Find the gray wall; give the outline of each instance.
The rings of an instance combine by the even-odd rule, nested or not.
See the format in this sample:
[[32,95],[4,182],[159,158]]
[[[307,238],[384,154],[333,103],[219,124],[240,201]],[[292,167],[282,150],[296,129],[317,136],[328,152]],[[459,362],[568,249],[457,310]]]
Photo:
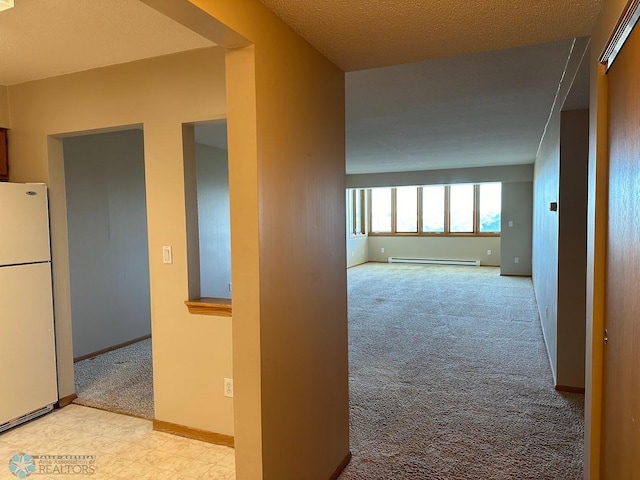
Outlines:
[[559,224],[558,263],[558,374],[557,380],[559,385],[584,387],[585,373],[586,307],[586,233],[588,138],[589,109],[564,111],[561,115],[560,154]]
[[150,312],[148,255],[143,133],[140,129],[64,139],[64,160],[66,191],[71,291],[71,304],[74,358],[150,334]]
[[533,164],[526,165],[448,169],[421,171],[397,172],[369,174],[355,174],[347,175],[347,188],[397,186],[430,185],[464,183],[509,182],[533,181]]
[[555,382],[557,380],[557,307],[558,275],[558,213],[549,210],[550,202],[557,202],[559,197],[560,139],[560,112],[553,114],[549,124],[535,164],[534,185],[533,260],[532,258],[533,281],[543,332]]
[[[588,110],[555,112],[552,117],[535,166],[534,197],[533,280],[544,335],[556,385],[568,387],[584,387],[585,339],[586,239],[587,172],[588,150]],[[558,202],[558,212],[550,211],[550,202]]]
[[[518,182],[516,183],[502,183],[502,190],[501,261],[501,275],[517,275],[530,276],[532,272],[532,232],[533,210],[533,182]],[[517,257],[520,263],[514,262]],[[513,226],[508,226],[511,221]]]
[[228,158],[225,150],[196,143],[196,167],[200,264],[200,296],[205,297],[230,298],[229,284],[231,280],[230,214],[229,203]]
[[[481,265],[499,266],[501,255],[501,238],[495,236],[489,237],[481,236],[473,237],[401,236],[368,236],[369,261],[387,262],[389,256],[452,259],[481,259]],[[491,249],[491,256],[486,252]],[[384,253],[380,250],[384,248]]]
[[[588,50],[589,39],[584,37],[577,39],[560,86],[552,114],[544,134],[534,167],[533,282],[542,326],[556,386],[584,388],[584,374],[585,312],[584,297],[574,294],[576,289],[582,291],[586,277],[585,266],[587,258],[579,252],[586,252],[586,235],[565,222],[569,217],[586,215],[586,182],[588,134],[579,118],[587,113],[575,115],[561,112],[565,104],[573,109],[590,103],[579,74],[588,74],[580,66]],[[567,201],[567,195],[574,195],[579,191],[584,193],[584,198]],[[558,212],[549,211],[550,202],[558,202]],[[575,270],[573,274],[559,271],[566,266]],[[578,259],[563,258],[576,252]],[[584,185],[578,189],[576,184],[584,181]],[[582,315],[582,320],[576,320],[575,315]]]

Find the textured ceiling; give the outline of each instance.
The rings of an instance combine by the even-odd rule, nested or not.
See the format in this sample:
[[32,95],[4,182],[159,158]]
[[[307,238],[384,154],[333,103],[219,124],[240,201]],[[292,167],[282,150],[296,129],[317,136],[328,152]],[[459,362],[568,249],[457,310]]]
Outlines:
[[346,71],[380,67],[464,54],[543,43],[590,34],[603,0],[340,0],[261,0],[297,32],[337,65]]
[[[347,173],[367,173],[526,163],[532,162],[554,99],[571,44],[568,40],[539,45],[544,42],[588,34],[603,0],[469,0],[465,2],[449,0],[262,0],[305,38],[343,69],[354,71],[346,75],[347,103]],[[212,43],[137,0],[16,0],[16,8],[0,13],[0,85],[6,85],[212,45]],[[198,141],[223,148],[227,139],[222,125],[204,125],[196,129]],[[588,90],[588,70],[583,68],[566,103],[577,109],[584,105]],[[361,69],[394,65],[388,68]]]
[[[523,164],[533,163],[544,128],[550,114],[573,42],[566,40],[541,45],[468,55],[348,73],[346,79],[347,173],[372,173]],[[580,84],[584,94],[576,93],[574,106],[584,108],[588,100],[588,69],[583,69]]]
[[15,0],[15,8],[0,13],[0,85],[10,85],[43,78],[192,49],[213,46],[211,42],[179,24],[137,0]]

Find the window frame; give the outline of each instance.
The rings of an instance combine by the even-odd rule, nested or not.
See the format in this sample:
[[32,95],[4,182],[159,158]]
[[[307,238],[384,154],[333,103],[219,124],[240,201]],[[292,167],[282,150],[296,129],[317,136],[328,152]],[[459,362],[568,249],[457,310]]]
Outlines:
[[[370,209],[368,207],[367,198],[369,196],[366,188],[353,188],[348,190],[349,205],[347,206],[349,214],[348,222],[349,228],[348,234],[350,238],[362,237],[367,236],[368,233],[367,228]],[[358,225],[357,212],[357,199],[359,195],[360,204],[360,225]]]
[[[480,182],[474,185],[473,226],[473,232],[450,232],[451,208],[451,185],[444,185],[444,232],[423,232],[423,188],[428,187],[433,185],[423,185],[417,186],[418,190],[417,201],[417,232],[397,232],[396,192],[398,187],[391,187],[391,232],[376,232],[372,230],[372,220],[371,189],[367,189],[367,224],[369,236],[401,236],[414,237],[418,236],[429,237],[500,237],[502,232],[480,232]],[[501,183],[499,182],[485,182],[488,183]]]

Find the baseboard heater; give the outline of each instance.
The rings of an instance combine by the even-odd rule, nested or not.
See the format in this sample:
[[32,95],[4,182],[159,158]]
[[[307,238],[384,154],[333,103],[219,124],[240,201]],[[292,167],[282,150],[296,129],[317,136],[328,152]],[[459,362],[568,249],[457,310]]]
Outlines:
[[457,265],[472,266],[480,266],[480,260],[470,260],[448,259],[421,258],[401,257],[388,257],[388,263],[400,263],[423,264]]

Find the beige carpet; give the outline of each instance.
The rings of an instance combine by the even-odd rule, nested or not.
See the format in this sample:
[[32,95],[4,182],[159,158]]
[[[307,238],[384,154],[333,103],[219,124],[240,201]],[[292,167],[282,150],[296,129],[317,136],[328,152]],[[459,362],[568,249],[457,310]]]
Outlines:
[[531,281],[527,278],[500,277],[497,268],[473,267],[367,264],[349,270],[349,319],[351,440],[352,460],[340,480],[532,479],[567,480],[582,478],[583,448],[583,395],[555,392],[538,317]]
[[75,363],[74,366],[76,393],[78,397],[73,403],[152,420],[154,416],[153,381],[151,346],[151,339],[143,341]]

